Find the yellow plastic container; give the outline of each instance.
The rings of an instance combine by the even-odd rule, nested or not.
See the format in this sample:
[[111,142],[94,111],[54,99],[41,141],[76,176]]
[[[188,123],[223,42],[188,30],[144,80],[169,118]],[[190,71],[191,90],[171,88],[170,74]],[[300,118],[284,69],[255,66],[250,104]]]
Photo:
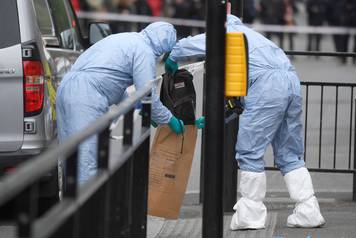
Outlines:
[[225,97],[232,97],[247,96],[248,69],[248,50],[247,41],[243,33],[239,32],[235,32],[231,33],[227,33],[226,38],[226,52],[225,75]]

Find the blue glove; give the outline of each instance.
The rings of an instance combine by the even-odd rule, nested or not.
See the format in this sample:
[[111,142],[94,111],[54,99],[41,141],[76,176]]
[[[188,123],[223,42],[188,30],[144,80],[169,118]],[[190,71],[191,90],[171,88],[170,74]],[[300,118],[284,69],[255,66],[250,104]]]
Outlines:
[[178,64],[169,58],[165,61],[165,71],[172,74],[176,74],[175,73],[178,69]]
[[182,134],[184,131],[184,125],[183,121],[179,119],[174,116],[173,115],[168,124],[171,130],[177,134]]
[[159,127],[158,126],[158,125],[155,121],[151,120],[151,125],[155,128]]
[[205,117],[203,116],[195,120],[195,124],[198,129],[203,129],[205,126]]

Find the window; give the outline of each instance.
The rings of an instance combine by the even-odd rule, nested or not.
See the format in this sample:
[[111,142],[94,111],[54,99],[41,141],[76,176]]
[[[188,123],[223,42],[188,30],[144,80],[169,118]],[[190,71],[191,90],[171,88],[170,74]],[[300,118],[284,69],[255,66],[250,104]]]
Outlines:
[[66,1],[68,7],[68,11],[70,18],[71,23],[75,33],[76,38],[75,42],[76,48],[76,50],[84,50],[84,48],[81,43],[82,35],[80,30],[80,26],[77,19],[74,11],[70,2],[71,1]]
[[49,10],[46,0],[33,0],[36,16],[39,27],[42,35],[51,36],[55,36],[54,27],[53,29],[52,21]]
[[19,25],[17,9],[16,0],[1,0],[0,15],[0,49],[9,47],[20,43],[21,42],[20,37]]
[[60,39],[63,48],[69,49],[73,49],[74,47],[74,29],[72,28],[68,18],[66,9],[63,0],[49,0],[48,2],[51,8],[51,11],[54,23],[56,28],[56,32]]

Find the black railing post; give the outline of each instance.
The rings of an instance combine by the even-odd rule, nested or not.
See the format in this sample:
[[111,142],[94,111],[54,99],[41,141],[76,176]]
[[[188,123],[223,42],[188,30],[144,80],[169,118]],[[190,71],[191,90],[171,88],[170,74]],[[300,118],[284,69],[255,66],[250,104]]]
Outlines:
[[77,183],[78,155],[78,148],[65,162],[65,188],[63,194],[64,197],[73,198],[77,197]]
[[206,44],[206,102],[205,100],[206,108],[205,148],[204,173],[204,191],[202,233],[202,237],[207,238],[218,238],[223,237],[223,170],[224,142],[224,117],[225,67],[225,38],[226,30],[225,26],[226,18],[226,4],[222,1],[207,1],[207,12],[206,17],[207,21]]
[[[353,166],[356,171],[356,98],[355,100],[355,107],[354,111],[355,109],[354,116],[355,114],[354,121],[354,162]],[[353,201],[356,201],[356,174],[354,171],[353,176]]]
[[[200,180],[199,199],[199,203],[203,203],[204,199],[204,171],[205,153],[205,145],[206,135],[205,130],[202,130],[201,147],[201,154],[200,173]],[[203,98],[202,103],[203,101],[202,110],[202,115],[206,115],[206,94],[205,96],[206,88],[206,82],[205,84],[206,78],[206,74],[204,71],[203,80]],[[205,69],[205,64],[204,67]]]
[[17,199],[16,198],[17,220],[17,225],[18,227],[17,232],[17,236],[20,238],[28,238],[32,237],[32,224],[34,220],[37,215],[38,209],[38,184],[37,185],[37,182],[21,193]]
[[[64,185],[63,198],[75,199],[77,196],[77,187],[78,181],[77,183],[78,156],[79,152],[78,151],[78,146],[77,148],[69,157],[64,163],[65,167]],[[63,233],[67,235],[66,236],[75,238],[79,238],[79,216],[77,212],[70,221],[71,224],[67,226],[63,229]]]
[[224,212],[232,212],[232,209],[236,201],[237,197],[237,162],[235,158],[235,147],[237,139],[238,125],[238,115],[236,118],[226,124],[225,125],[225,136],[224,141],[225,147],[223,163],[224,164],[223,168],[224,174],[223,172],[224,182],[223,180],[224,188]]
[[[109,217],[110,209],[110,189],[109,182],[106,182],[102,189],[100,191],[100,207],[103,207],[100,211],[100,215],[98,223],[98,227],[99,233],[104,238],[109,238],[109,223],[110,215]],[[98,169],[107,171],[109,167],[110,132],[110,130],[108,126],[99,134],[98,139]]]
[[109,157],[110,131],[109,127],[107,127],[99,134],[98,141],[98,168],[101,169],[107,170],[109,166]]
[[110,210],[109,233],[109,238],[125,238],[130,237],[131,210],[131,192],[132,184],[131,180],[132,170],[132,164],[131,159],[124,163],[121,168],[113,174],[110,180]]
[[[126,238],[130,237],[131,228],[130,228],[132,217],[131,211],[132,191],[132,157],[126,161],[118,171],[114,174],[110,180],[110,186],[111,190],[110,201],[111,206],[110,211],[110,222],[109,220],[110,228],[109,237],[114,238]],[[123,147],[129,147],[132,145],[133,129],[133,110],[131,110],[124,116],[123,133]]]
[[[147,223],[147,209],[148,189],[149,167],[149,155],[150,137],[148,136],[145,140],[137,149],[134,153],[133,164],[133,181],[132,188],[133,186],[132,211],[132,216],[131,237],[136,238],[141,238],[146,237]],[[147,97],[142,100],[142,129],[150,130],[151,112],[151,102],[149,97]]]

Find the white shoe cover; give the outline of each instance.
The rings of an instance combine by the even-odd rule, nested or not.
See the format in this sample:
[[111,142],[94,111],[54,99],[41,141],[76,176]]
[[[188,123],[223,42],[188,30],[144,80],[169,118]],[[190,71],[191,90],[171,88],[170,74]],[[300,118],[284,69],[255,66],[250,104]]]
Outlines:
[[242,196],[232,208],[236,211],[233,216],[231,221],[230,228],[231,230],[246,229],[261,229],[265,228],[265,223],[267,215],[267,210],[263,202],[266,192],[266,177],[265,172],[257,173],[253,172],[241,171],[240,185],[239,189]]
[[314,195],[314,191],[311,178],[308,170],[304,167],[288,172],[284,177],[285,182],[287,186],[291,199],[295,201],[296,205],[292,215],[290,215],[287,220],[287,227],[302,227],[307,228],[318,227],[324,225],[325,221],[323,217],[320,212],[318,201]]

